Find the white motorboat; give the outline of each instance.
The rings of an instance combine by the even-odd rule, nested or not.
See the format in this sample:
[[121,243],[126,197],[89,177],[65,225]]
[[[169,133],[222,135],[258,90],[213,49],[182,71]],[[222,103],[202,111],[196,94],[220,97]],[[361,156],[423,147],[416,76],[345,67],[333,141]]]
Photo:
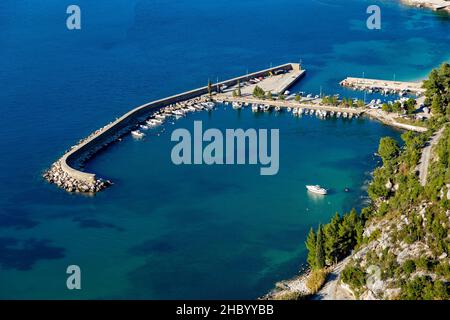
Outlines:
[[252,112],[258,112],[259,110],[259,106],[257,105],[252,105]]
[[233,102],[232,104],[232,108],[235,109],[239,109],[243,106],[238,102]]
[[146,121],[146,124],[150,126],[156,126],[162,124],[162,121],[158,119],[150,119]]
[[150,128],[146,125],[140,125],[139,127],[144,130],[148,130]]
[[287,110],[289,112],[291,112],[292,108],[291,110],[291,107],[288,107]]
[[326,189],[321,187],[322,186],[316,185],[306,185],[307,190],[313,193],[324,195],[325,195],[329,192]]
[[162,114],[156,114],[154,117],[157,119],[164,120],[166,117],[166,115]]
[[136,131],[131,131],[132,136],[136,138],[142,138],[146,135],[144,133],[139,130],[134,130]]
[[212,110],[213,109],[215,105],[214,102],[206,102],[201,104],[203,105],[201,106],[205,106],[203,107],[208,110]]
[[280,110],[281,112],[281,107],[277,106],[275,107],[275,111],[279,112]]

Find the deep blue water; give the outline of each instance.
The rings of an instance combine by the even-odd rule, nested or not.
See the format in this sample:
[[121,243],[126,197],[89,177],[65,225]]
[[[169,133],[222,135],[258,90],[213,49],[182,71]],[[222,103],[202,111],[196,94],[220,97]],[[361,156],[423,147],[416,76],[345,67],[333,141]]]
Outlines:
[[[178,92],[204,85],[208,79],[224,79],[277,64],[302,61],[308,75],[293,89],[318,93],[321,86],[324,92],[357,95],[340,88],[337,83],[347,76],[359,76],[404,79],[419,79],[450,56],[449,18],[429,11],[404,7],[393,1],[344,0],[340,1],[259,0],[225,1],[150,0],[132,1],[76,1],[82,10],[82,31],[68,31],[65,27],[67,1],[45,1],[3,0],[0,4],[0,159],[0,298],[253,298],[266,292],[277,281],[294,275],[305,258],[303,242],[309,228],[327,220],[334,213],[362,207],[365,194],[364,185],[377,162],[373,156],[380,137],[387,135],[398,137],[399,132],[373,121],[363,119],[350,121],[336,120],[323,121],[308,117],[296,119],[287,114],[253,115],[248,109],[241,112],[221,107],[212,113],[198,113],[168,124],[139,142],[127,138],[104,151],[87,164],[87,169],[113,180],[116,185],[93,197],[68,194],[42,181],[40,174],[71,145],[94,130],[137,105]],[[280,172],[276,176],[262,177],[255,166],[174,166],[170,161],[170,134],[175,127],[192,128],[193,120],[202,120],[205,127],[228,128],[280,128]],[[382,9],[382,30],[372,31],[365,28],[366,6],[377,3]],[[71,263],[82,268],[82,291],[67,291],[65,269]],[[324,199],[309,198],[304,189],[305,183],[321,183],[334,191]],[[348,185],[350,193],[341,192]]]

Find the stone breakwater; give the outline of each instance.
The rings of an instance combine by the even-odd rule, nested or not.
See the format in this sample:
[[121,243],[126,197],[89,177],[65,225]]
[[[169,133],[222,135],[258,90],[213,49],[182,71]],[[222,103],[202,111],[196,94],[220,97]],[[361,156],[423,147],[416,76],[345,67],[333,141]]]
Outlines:
[[112,184],[109,180],[97,179],[91,182],[79,180],[71,176],[66,172],[62,169],[60,159],[51,166],[51,168],[44,173],[43,176],[48,182],[56,184],[59,187],[69,192],[90,193],[95,193],[100,191],[104,189],[108,186]]
[[[50,168],[44,172],[43,177],[46,180],[69,192],[90,193],[95,193],[104,189],[113,183],[109,180],[95,178],[95,175],[92,175],[92,179],[79,179],[64,170],[62,164],[68,154],[73,150],[95,136],[103,133],[107,128],[113,124],[112,122],[107,125],[95,131],[85,138],[80,140],[77,145],[72,146],[69,150],[66,151],[65,155],[52,164]],[[80,167],[94,154],[101,149],[118,139],[132,128],[127,127],[120,131],[119,131],[101,144],[97,145],[78,158],[76,165]]]
[[[128,112],[119,118],[93,133],[72,147],[46,171],[43,174],[44,179],[70,192],[95,193],[104,189],[113,183],[109,180],[97,178],[95,174],[84,172],[78,169],[83,166],[84,162],[91,157],[98,151],[133,130],[138,130],[143,127],[147,127],[148,120],[151,120],[150,124],[159,123],[161,117],[155,120],[155,116],[181,115],[194,109],[192,106],[205,101],[209,99],[209,89],[214,94],[219,93],[221,88],[234,86],[238,83],[261,77],[267,77],[281,70],[288,72],[300,70],[300,65],[293,63],[286,64],[263,70],[220,82],[213,85],[209,88],[206,86],[185,92],[148,103],[138,107]],[[288,85],[292,84],[298,79],[293,79]]]
[[[90,179],[78,179],[64,169],[62,164],[66,155],[70,154],[72,150],[77,148],[96,136],[100,135],[110,127],[114,123],[112,122],[107,125],[95,131],[87,137],[79,141],[77,145],[72,146],[70,149],[66,151],[65,155],[59,159],[43,174],[43,178],[48,181],[69,192],[88,193],[95,193],[104,189],[113,184],[110,180],[103,179],[87,174]],[[184,110],[188,107],[209,101],[208,96],[203,96],[176,103],[151,112],[147,117],[137,119],[136,124],[124,127],[115,134],[104,140],[102,144],[97,144],[91,148],[82,155],[72,164],[77,167],[82,167],[85,161],[92,157],[95,153],[116,141],[133,130],[144,124],[146,120],[153,119],[159,115],[166,115],[176,110]]]

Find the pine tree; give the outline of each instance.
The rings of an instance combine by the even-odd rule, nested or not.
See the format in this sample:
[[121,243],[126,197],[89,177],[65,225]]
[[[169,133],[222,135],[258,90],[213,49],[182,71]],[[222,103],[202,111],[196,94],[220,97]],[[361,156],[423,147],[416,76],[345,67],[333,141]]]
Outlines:
[[349,213],[345,214],[341,223],[338,234],[339,240],[339,249],[341,256],[345,256],[349,254],[350,250],[352,250],[356,243],[356,231],[355,229],[359,220],[359,218],[355,209],[351,209],[353,210]]
[[341,222],[341,218],[337,212],[333,218],[332,218],[331,222],[324,226],[324,233],[325,241],[324,239],[325,260],[328,264],[337,263],[339,258],[338,245],[338,236],[339,226]]
[[308,250],[308,252],[307,261],[311,268],[315,270],[316,254],[316,236],[314,232],[313,228],[311,228],[307,238],[307,240],[305,243]]
[[442,100],[440,95],[439,94],[435,94],[433,97],[431,106],[431,110],[433,115],[441,115],[442,113]]
[[322,226],[320,224],[317,232],[316,247],[316,260],[315,265],[316,269],[322,269],[325,265],[324,243]]

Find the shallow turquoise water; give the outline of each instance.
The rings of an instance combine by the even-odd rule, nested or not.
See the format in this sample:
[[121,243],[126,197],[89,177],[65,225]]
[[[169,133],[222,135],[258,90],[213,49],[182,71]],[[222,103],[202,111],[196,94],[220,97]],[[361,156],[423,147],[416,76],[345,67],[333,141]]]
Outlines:
[[[67,148],[80,138],[136,105],[205,84],[206,79],[227,78],[280,63],[302,59],[309,74],[293,89],[318,93],[321,85],[325,92],[353,94],[338,87],[337,82],[348,75],[391,78],[418,79],[449,56],[450,49],[449,19],[431,12],[403,7],[392,2],[376,1],[382,8],[383,30],[374,32],[365,29],[365,8],[374,1],[215,1],[78,1],[83,13],[83,30],[74,34],[65,30],[65,5],[55,0],[39,4],[5,0],[0,5],[0,81],[1,85],[0,150],[1,163],[0,230],[0,298],[253,298],[266,292],[277,281],[294,275],[305,259],[303,240],[309,228],[327,220],[332,214],[361,206],[365,196],[364,185],[377,162],[373,156],[380,137],[387,135],[398,137],[399,132],[370,120],[320,120],[309,117],[297,119],[286,113],[254,115],[248,109],[241,112],[222,107],[211,113],[197,113],[167,125],[140,141],[127,138],[101,153],[88,164],[86,169],[112,179],[116,185],[93,197],[71,195],[43,182],[39,174]],[[175,127],[192,128],[193,120],[202,120],[204,127],[231,128],[280,128],[280,170],[277,176],[261,177],[257,166],[173,166],[170,161],[170,134]],[[71,263],[82,268],[82,291],[67,291],[65,269]],[[324,199],[310,198],[303,187],[308,183],[321,183],[334,191]],[[350,187],[351,193],[342,192],[343,187]]]

